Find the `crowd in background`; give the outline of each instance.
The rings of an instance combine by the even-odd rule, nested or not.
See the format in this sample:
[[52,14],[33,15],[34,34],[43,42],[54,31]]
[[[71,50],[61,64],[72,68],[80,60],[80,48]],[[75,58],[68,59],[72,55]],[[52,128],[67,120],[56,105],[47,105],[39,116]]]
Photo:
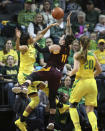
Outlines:
[[[12,92],[12,88],[18,83],[17,76],[19,67],[20,59],[20,53],[16,50],[15,41],[16,40],[15,33],[15,29],[17,28],[23,32],[28,32],[31,37],[33,38],[45,28],[49,25],[56,22],[59,23],[59,26],[54,26],[49,30],[47,32],[38,42],[41,48],[43,48],[55,44],[62,44],[64,35],[66,32],[66,20],[69,13],[72,12],[70,22],[71,20],[71,26],[72,32],[75,37],[75,39],[72,44],[72,49],[70,50],[70,54],[68,58],[68,62],[65,65],[63,72],[62,71],[63,76],[61,80],[61,85],[58,90],[58,97],[63,97],[62,103],[69,104],[69,99],[72,88],[72,84],[74,80],[75,76],[71,77],[71,78],[65,75],[68,70],[72,70],[74,62],[73,55],[74,57],[74,53],[80,50],[79,40],[81,36],[85,35],[90,38],[90,43],[89,50],[95,53],[102,67],[102,73],[96,77],[98,88],[98,107],[94,110],[97,116],[99,129],[101,131],[105,131],[104,121],[105,113],[105,53],[105,1],[103,0],[43,0],[1,0],[0,3],[0,86],[0,95],[2,92],[2,87],[5,93],[5,97],[4,104],[6,104],[16,113],[16,117],[19,117],[22,113],[25,107],[30,100],[26,98],[23,94],[17,95]],[[32,114],[27,121],[29,129],[29,131],[34,131],[34,129],[38,129],[44,131],[47,124],[49,110],[48,91],[47,95],[41,90],[39,90],[38,93],[40,99],[40,103]],[[68,109],[64,111],[58,108],[57,107],[56,120],[56,130],[67,131],[73,130],[74,128],[69,116]],[[41,53],[36,50],[36,54],[35,58],[36,60],[34,64],[35,70],[38,70],[45,66],[48,60],[50,54],[46,53]],[[84,106],[84,99],[78,105],[78,110],[80,117],[81,123],[83,130],[91,130],[85,111]],[[64,11],[64,17],[59,20],[54,19],[51,14],[51,11],[56,7],[61,7]],[[0,98],[0,105],[2,105],[2,98]]]

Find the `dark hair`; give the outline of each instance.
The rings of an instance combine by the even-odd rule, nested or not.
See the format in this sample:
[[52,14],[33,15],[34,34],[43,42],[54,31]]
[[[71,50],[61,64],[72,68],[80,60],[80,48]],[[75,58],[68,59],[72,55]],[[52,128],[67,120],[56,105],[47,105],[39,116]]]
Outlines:
[[12,40],[8,38],[8,39],[6,39],[5,43],[4,41],[3,53],[6,54],[8,53],[6,49],[6,45],[7,41],[11,40],[10,41],[12,42]]
[[[50,5],[49,12],[51,12],[51,2],[49,0],[45,0],[44,3],[44,7],[45,5],[45,4],[47,1]],[[43,10],[45,11],[45,7]]]
[[75,39],[74,35],[66,35],[65,38],[65,44],[67,47],[72,44],[72,43]]
[[85,36],[82,36],[80,39],[80,43],[82,46],[82,47],[80,51],[80,56],[79,54],[78,58],[82,59],[84,63],[87,61],[87,51],[90,41],[89,37]]
[[14,60],[14,56],[10,55],[8,55],[7,57],[7,61],[9,57],[13,57]]
[[20,45],[28,45],[28,40],[30,37],[28,33],[26,32],[22,32],[20,39]]

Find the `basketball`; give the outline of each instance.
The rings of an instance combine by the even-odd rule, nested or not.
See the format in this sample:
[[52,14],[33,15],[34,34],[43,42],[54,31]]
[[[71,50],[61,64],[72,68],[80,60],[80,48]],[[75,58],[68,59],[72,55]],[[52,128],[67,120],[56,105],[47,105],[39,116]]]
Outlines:
[[57,7],[52,10],[52,14],[53,18],[58,20],[64,17],[64,12],[62,8],[58,7]]

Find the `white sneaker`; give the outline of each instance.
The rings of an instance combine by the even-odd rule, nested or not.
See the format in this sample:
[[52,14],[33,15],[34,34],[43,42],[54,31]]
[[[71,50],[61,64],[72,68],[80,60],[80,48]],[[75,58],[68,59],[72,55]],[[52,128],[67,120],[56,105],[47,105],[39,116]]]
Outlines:
[[48,130],[53,130],[54,128],[54,123],[49,123],[47,127]]
[[22,93],[27,94],[28,90],[28,89],[24,87],[23,89],[22,87]]
[[22,89],[19,87],[14,87],[13,89],[12,87],[12,92],[17,93],[15,94],[20,93],[21,93]]
[[24,87],[25,88],[18,87],[14,87],[13,89],[12,87],[12,92],[17,93],[15,94],[22,93],[26,94],[28,91],[28,89]]

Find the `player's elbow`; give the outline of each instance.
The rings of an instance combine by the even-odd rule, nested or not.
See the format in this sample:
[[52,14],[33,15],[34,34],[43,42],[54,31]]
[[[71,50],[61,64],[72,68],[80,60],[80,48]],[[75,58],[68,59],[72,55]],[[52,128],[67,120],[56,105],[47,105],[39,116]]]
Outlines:
[[77,69],[76,67],[75,72],[78,72],[78,68]]
[[103,72],[102,71],[102,68],[101,67],[98,69],[99,73]]
[[16,50],[19,50],[19,46],[16,46]]
[[74,68],[74,73],[75,75],[77,71],[78,73],[78,68]]
[[45,34],[45,33],[41,32],[39,36],[40,40]]
[[96,70],[97,70],[97,71],[99,75],[102,71],[102,69],[100,65]]

